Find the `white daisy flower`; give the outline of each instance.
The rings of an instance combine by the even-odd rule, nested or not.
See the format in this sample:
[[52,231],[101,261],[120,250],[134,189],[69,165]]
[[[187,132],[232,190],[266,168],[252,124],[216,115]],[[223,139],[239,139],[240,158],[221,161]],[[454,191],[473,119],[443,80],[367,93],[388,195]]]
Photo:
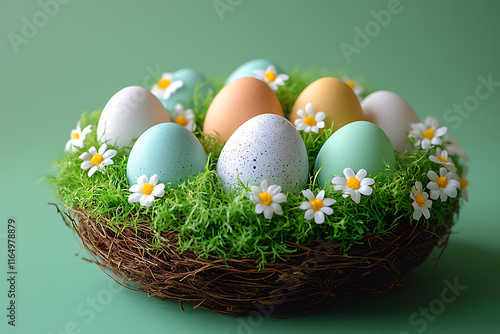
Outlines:
[[465,150],[461,145],[460,147],[460,143],[452,138],[449,134],[446,134],[443,140],[445,144],[445,148],[448,152],[451,155],[455,155],[460,157],[466,160],[470,160]]
[[284,82],[290,78],[287,74],[277,74],[277,72],[274,66],[270,65],[271,66],[268,66],[266,70],[254,70],[253,73],[257,79],[264,81],[271,89],[275,91],[278,90],[278,86],[282,86],[286,83]]
[[446,167],[449,171],[454,172],[456,172],[457,169],[453,161],[448,155],[448,154],[447,150],[442,150],[438,147],[436,150],[436,156],[432,155],[429,156],[429,160],[442,165]]
[[171,118],[175,121],[174,122],[184,127],[190,131],[193,132],[196,128],[196,124],[194,121],[195,116],[193,110],[191,109],[187,109],[185,110],[183,106],[181,104],[177,103],[175,106],[173,113],[172,111],[173,117]]
[[280,203],[286,202],[287,196],[281,192],[281,187],[276,185],[268,185],[268,180],[262,180],[259,186],[251,186],[251,192],[248,193],[248,197],[256,204],[255,213],[259,214],[263,213],[266,219],[271,219],[274,213],[282,216],[283,212]]
[[468,169],[466,166],[463,171],[459,181],[460,187],[462,193],[462,197],[463,197],[465,201],[468,201],[468,194],[467,189],[466,189],[469,183],[466,179],[468,173]]
[[346,76],[344,76],[342,80],[351,88],[360,101],[362,100],[364,92],[364,88],[359,84],[359,82],[354,81],[348,77]]
[[84,146],[84,141],[86,137],[86,135],[92,132],[92,125],[90,125],[86,126],[83,130],[81,130],[80,121],[78,121],[77,124],[76,129],[73,129],[70,136],[70,141],[69,139],[65,146],[65,151],[67,152],[71,150],[75,153],[77,152],[79,148],[83,148]]
[[162,184],[157,184],[159,178],[157,174],[154,174],[149,181],[146,175],[139,176],[137,180],[137,184],[130,187],[129,191],[133,193],[128,198],[128,203],[140,202],[140,206],[151,207],[156,197],[162,197],[165,193],[164,189],[166,185]]
[[449,197],[453,198],[457,196],[457,189],[460,185],[459,181],[455,179],[455,172],[449,172],[446,168],[442,167],[440,169],[440,177],[433,171],[428,171],[427,176],[432,181],[428,183],[426,187],[430,190],[430,195],[431,199],[435,199],[440,198],[442,202],[446,201]]
[[157,98],[161,99],[166,100],[174,93],[183,86],[183,82],[179,80],[174,80],[174,73],[163,73],[160,81],[152,86],[151,91]]
[[85,152],[78,157],[82,160],[84,160],[81,165],[81,168],[84,170],[90,169],[87,176],[91,177],[98,169],[102,172],[105,170],[106,166],[114,164],[112,158],[117,154],[117,150],[110,150],[106,151],[107,147],[107,144],[102,144],[98,152],[93,145],[89,150],[89,152]]
[[412,188],[410,195],[411,199],[414,200],[413,205],[414,210],[413,217],[414,220],[419,220],[423,214],[426,219],[429,219],[430,215],[429,209],[432,205],[432,201],[427,198],[429,198],[429,194],[423,191],[421,182],[417,181]]
[[361,169],[355,174],[351,168],[345,168],[343,172],[346,178],[338,176],[332,179],[332,184],[334,184],[334,190],[341,190],[345,193],[342,196],[345,198],[351,195],[351,199],[356,203],[359,204],[361,195],[371,195],[373,189],[369,187],[375,183],[374,179],[370,178],[366,178],[367,172],[365,169]]
[[305,112],[302,108],[297,111],[297,115],[301,118],[295,119],[295,126],[298,131],[311,132],[319,133],[319,129],[325,128],[325,122],[323,121],[327,115],[321,111],[315,112],[311,103],[308,103],[305,107]]
[[330,206],[334,204],[337,200],[330,198],[324,198],[325,192],[324,190],[321,190],[316,197],[310,189],[302,190],[302,194],[307,198],[308,202],[302,202],[299,209],[306,210],[304,217],[306,220],[310,220],[314,218],[316,224],[322,224],[325,219],[324,214],[329,215],[333,214],[333,210]]
[[408,137],[416,138],[415,146],[421,145],[422,149],[427,149],[431,147],[431,145],[441,145],[442,143],[441,137],[445,135],[447,131],[447,127],[439,127],[438,129],[439,124],[438,120],[432,116],[428,116],[423,123],[415,123],[411,124],[411,129],[408,135]]

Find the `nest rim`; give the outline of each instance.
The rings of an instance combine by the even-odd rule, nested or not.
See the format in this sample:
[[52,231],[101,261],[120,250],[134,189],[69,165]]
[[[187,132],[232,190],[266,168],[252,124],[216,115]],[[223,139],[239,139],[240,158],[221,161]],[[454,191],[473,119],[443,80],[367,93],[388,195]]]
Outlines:
[[103,218],[97,219],[83,210],[55,205],[66,223],[79,237],[92,262],[104,269],[112,269],[114,280],[133,281],[150,297],[178,301],[183,311],[183,302],[191,302],[195,308],[202,308],[222,314],[247,315],[256,312],[266,317],[275,317],[282,314],[300,316],[353,296],[371,293],[385,293],[397,286],[403,286],[402,281],[429,256],[435,247],[441,248],[440,256],[447,246],[454,217],[448,217],[446,225],[435,226],[436,221],[399,221],[391,235],[385,236],[369,235],[359,244],[352,246],[347,257],[340,243],[320,238],[311,241],[308,245],[300,245],[286,241],[287,247],[295,250],[286,261],[278,259],[268,263],[261,269],[257,268],[255,259],[225,259],[214,257],[205,257],[190,250],[182,252],[176,244],[179,236],[176,232],[162,232],[161,237],[170,242],[164,247],[154,247],[151,241],[156,236],[148,221],[136,222],[135,227],[126,227],[120,231],[113,230]]

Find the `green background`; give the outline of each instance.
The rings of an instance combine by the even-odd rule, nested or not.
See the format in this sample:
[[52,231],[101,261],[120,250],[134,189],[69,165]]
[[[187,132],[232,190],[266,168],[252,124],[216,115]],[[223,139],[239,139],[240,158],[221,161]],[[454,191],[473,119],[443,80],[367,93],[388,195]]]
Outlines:
[[[480,77],[500,82],[499,1],[421,1],[401,0],[397,15],[383,16],[391,1],[320,1],[216,0],[227,6],[218,13],[212,1],[92,1],[60,0],[55,7],[53,0],[29,1],[2,0],[0,4],[0,48],[1,158],[0,297],[0,332],[5,333],[239,333],[443,333],[490,333],[499,328],[500,290],[498,194],[500,87],[490,87],[489,95],[460,115],[449,110],[454,104],[473,103]],[[437,262],[431,258],[408,279],[409,287],[388,294],[350,300],[312,315],[288,320],[224,316],[186,306],[183,313],[177,303],[148,298],[144,293],[121,289],[95,265],[83,261],[78,240],[47,202],[57,201],[49,187],[38,180],[49,173],[53,161],[61,157],[70,132],[82,112],[100,109],[116,91],[131,84],[150,85],[152,76],[184,67],[195,68],[210,76],[223,79],[242,62],[261,57],[271,59],[287,70],[342,72],[362,81],[370,89],[387,89],[398,93],[412,105],[421,119],[430,114],[439,118],[470,155],[469,202],[462,209],[449,244],[432,276],[426,279]],[[6,224],[9,217],[16,219],[18,276],[17,327],[7,326]],[[358,48],[348,58],[340,49],[343,42]],[[455,282],[462,286],[455,297],[446,287]],[[371,36],[363,40],[355,32],[367,28]],[[14,33],[25,40],[20,44],[11,43]],[[430,307],[427,319],[418,313]],[[375,21],[376,16],[384,18],[383,26]]]

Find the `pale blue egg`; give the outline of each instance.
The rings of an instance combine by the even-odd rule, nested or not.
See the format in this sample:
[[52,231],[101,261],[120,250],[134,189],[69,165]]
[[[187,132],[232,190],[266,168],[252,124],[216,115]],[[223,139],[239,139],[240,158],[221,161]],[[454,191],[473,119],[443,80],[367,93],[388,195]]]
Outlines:
[[175,123],[161,123],[150,128],[143,133],[138,139],[132,148],[129,157],[127,165],[127,176],[129,185],[136,184],[138,176],[145,175],[149,178],[154,174],[158,174],[159,178],[159,183],[163,183],[167,186],[170,185],[175,188],[180,183],[205,170],[207,160],[207,156],[200,142],[190,131]]
[[[179,103],[186,109],[192,109],[195,105],[194,96],[197,90],[197,88],[201,96],[205,96],[214,91],[214,87],[209,83],[203,74],[193,69],[186,68],[178,70],[173,73],[173,81],[182,81],[183,86],[179,88],[166,99],[160,96],[157,97],[163,105],[169,112],[173,111],[176,104]],[[172,118],[175,115],[171,115]]]
[[319,171],[318,175],[318,182],[322,186],[330,182],[334,176],[344,176],[343,172],[345,168],[351,168],[356,173],[361,169],[365,169],[369,176],[374,176],[380,173],[387,173],[386,164],[391,169],[396,168],[395,155],[391,142],[383,130],[373,123],[365,121],[358,121],[347,124],[340,128],[328,138],[321,148],[317,156],[314,168],[315,172]]
[[275,66],[275,68],[278,74],[284,73],[281,68],[277,66],[269,60],[263,59],[256,59],[245,63],[240,66],[230,74],[225,83],[225,85],[237,79],[244,77],[257,77],[252,71],[259,70],[265,70],[271,65]]

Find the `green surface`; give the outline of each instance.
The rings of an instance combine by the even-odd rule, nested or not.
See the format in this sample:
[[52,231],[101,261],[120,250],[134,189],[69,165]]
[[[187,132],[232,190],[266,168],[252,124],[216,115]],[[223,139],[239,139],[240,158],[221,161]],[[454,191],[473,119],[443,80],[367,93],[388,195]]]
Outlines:
[[[493,1],[402,1],[395,8],[390,1],[264,1],[218,0],[219,12],[214,8],[214,1],[137,2],[127,1],[65,1],[56,8],[42,5],[53,1],[25,1],[3,0],[0,4],[0,100],[2,104],[0,131],[2,150],[0,169],[2,175],[0,249],[3,277],[0,282],[1,333],[129,333],[146,332],[167,333],[391,333],[492,333],[499,328],[500,291],[498,285],[500,250],[498,240],[500,220],[497,216],[498,164],[500,81],[500,47],[498,40],[500,3]],[[56,200],[46,185],[37,181],[46,174],[53,160],[62,156],[64,145],[81,112],[102,108],[115,92],[127,85],[151,83],[158,73],[190,66],[210,76],[224,77],[241,64],[253,58],[266,58],[276,61],[284,69],[343,71],[351,77],[364,81],[369,89],[394,90],[411,104],[421,119],[429,113],[438,117],[467,150],[471,158],[469,177],[469,204],[463,208],[449,244],[432,276],[424,280],[434,267],[432,258],[416,270],[408,282],[411,286],[399,291],[349,301],[310,316],[286,320],[223,316],[186,306],[182,313],[177,303],[150,299],[143,293],[120,289],[97,267],[74,255],[81,246],[48,203]],[[17,223],[17,320],[15,329],[7,325],[7,221],[10,216]],[[18,38],[17,54],[8,38]],[[371,35],[364,38],[358,31],[366,28]],[[352,53],[347,58],[340,47]],[[34,21],[39,27],[29,30]],[[375,23],[376,16],[384,25]]]

